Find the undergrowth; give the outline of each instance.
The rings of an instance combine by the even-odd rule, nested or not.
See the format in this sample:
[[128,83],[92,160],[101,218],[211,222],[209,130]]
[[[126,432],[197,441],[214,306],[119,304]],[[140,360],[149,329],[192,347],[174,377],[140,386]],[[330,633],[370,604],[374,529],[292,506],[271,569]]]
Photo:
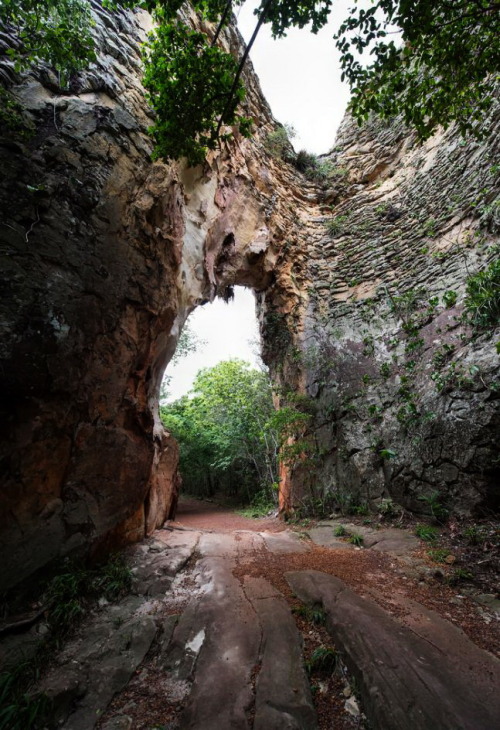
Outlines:
[[103,597],[111,601],[115,600],[131,588],[132,575],[123,558],[115,555],[104,564],[95,568],[87,568],[80,564],[65,560],[54,576],[48,580],[42,595],[41,602],[44,607],[48,632],[45,638],[40,641],[32,658],[20,662],[3,670],[0,674],[0,730],[34,730],[45,727],[49,721],[52,707],[50,699],[46,695],[34,692],[34,687],[51,654],[60,647],[63,641],[76,627],[85,614]]

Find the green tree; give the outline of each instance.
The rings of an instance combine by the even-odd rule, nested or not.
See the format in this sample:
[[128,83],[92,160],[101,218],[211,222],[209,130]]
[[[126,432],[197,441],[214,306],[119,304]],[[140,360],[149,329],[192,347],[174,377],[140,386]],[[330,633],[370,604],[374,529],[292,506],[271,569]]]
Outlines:
[[[415,128],[422,139],[429,136],[436,127],[457,121],[462,132],[476,132],[476,123],[491,105],[500,66],[500,0],[374,0],[369,9],[354,7],[336,35],[344,78],[351,84],[353,114],[361,121],[373,113],[386,118],[402,113],[406,122]],[[255,12],[257,17],[255,31],[241,58],[237,59],[218,45],[221,30],[230,18],[232,9],[245,0],[192,0],[194,9],[212,24],[206,34],[195,32],[182,22],[177,14],[182,7],[182,0],[108,0],[103,4],[112,9],[137,7],[153,12],[157,25],[145,54],[145,84],[158,118],[151,130],[156,142],[156,155],[169,159],[185,156],[190,164],[198,164],[222,137],[229,136],[228,127],[237,125],[243,135],[249,135],[251,121],[237,110],[245,94],[241,78],[247,56],[262,24],[269,23],[274,37],[284,36],[290,27],[310,27],[314,34],[327,23],[333,0],[262,0]],[[0,21],[18,26],[22,45],[12,52],[18,64],[44,58],[63,74],[80,68],[93,58],[89,2],[84,0],[0,0]],[[367,52],[373,57],[373,63],[364,65],[358,56]]]
[[[178,340],[175,352],[171,360],[172,364],[177,364],[180,360],[193,354],[206,345],[206,340],[198,336],[192,329],[188,321],[184,325]],[[160,390],[160,402],[169,398],[169,388],[171,381],[171,377],[167,372],[163,377]]]
[[93,26],[90,4],[84,0],[0,0],[0,22],[15,31],[20,41],[20,47],[10,48],[7,52],[14,61],[16,69],[20,70],[40,61],[46,61],[59,73],[62,86],[65,86],[70,74],[86,68],[95,57],[94,44],[91,31]]
[[193,494],[211,495],[217,491],[223,491],[249,501],[259,492],[264,491],[269,499],[273,498],[274,486],[277,482],[277,460],[279,444],[278,431],[271,426],[274,413],[270,380],[267,374],[252,368],[242,360],[230,360],[199,372],[189,396],[159,409],[164,426],[174,434],[180,445],[180,467],[186,489]]

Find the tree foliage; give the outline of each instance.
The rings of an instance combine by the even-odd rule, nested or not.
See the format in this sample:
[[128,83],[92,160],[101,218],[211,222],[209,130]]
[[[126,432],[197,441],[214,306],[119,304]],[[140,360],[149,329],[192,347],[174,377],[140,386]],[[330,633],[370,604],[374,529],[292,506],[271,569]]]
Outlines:
[[[401,113],[408,124],[416,129],[421,138],[427,138],[437,126],[457,121],[462,132],[476,132],[478,121],[491,104],[500,66],[500,0],[374,0],[369,7],[354,6],[334,37],[341,54],[342,71],[352,90],[351,109],[360,122],[373,113],[388,119]],[[104,5],[110,9],[141,8],[153,13],[157,26],[145,51],[145,84],[158,119],[151,130],[156,142],[156,155],[168,159],[185,156],[190,164],[202,162],[208,149],[214,149],[219,139],[230,136],[229,127],[239,126],[241,134],[250,135],[250,120],[238,111],[245,94],[241,77],[248,49],[239,60],[217,43],[222,29],[229,19],[233,8],[245,0],[193,0],[191,5],[208,22],[206,33],[196,32],[178,14],[184,4],[181,0],[104,0]],[[47,60],[65,77],[89,63],[94,57],[89,0],[0,0],[0,22],[18,26],[21,46],[11,52],[19,65],[42,59]],[[284,36],[289,28],[309,26],[314,34],[327,23],[333,0],[262,0],[256,10],[257,22],[251,45],[263,23],[268,23],[275,38]],[[363,63],[363,54],[370,54],[370,64]]]
[[[369,9],[353,8],[336,35],[337,45],[341,53],[342,77],[348,80],[352,90],[351,110],[359,120],[366,119],[371,112],[388,119],[402,113],[407,124],[415,128],[421,140],[429,137],[438,125],[447,126],[455,120],[463,133],[476,131],[477,124],[491,104],[500,66],[500,0],[378,0]],[[368,52],[375,59],[366,67],[356,54]],[[389,38],[399,29],[402,35],[396,40]]]
[[160,414],[165,427],[174,434],[180,445],[180,468],[185,488],[189,493],[208,497],[221,491],[248,501],[258,492],[265,491],[270,499],[273,493],[273,486],[277,481],[277,456],[279,444],[279,435],[272,423],[274,412],[270,380],[266,373],[253,369],[246,363],[240,360],[230,360],[200,371],[197,376],[190,394],[169,405],[160,407]]
[[92,20],[89,3],[84,0],[0,0],[0,23],[11,27],[16,31],[20,44],[18,48],[11,48],[7,52],[15,62],[15,66],[19,70],[42,60],[47,62],[61,75],[61,82],[64,86],[70,74],[85,68],[95,59],[94,45],[91,32]]

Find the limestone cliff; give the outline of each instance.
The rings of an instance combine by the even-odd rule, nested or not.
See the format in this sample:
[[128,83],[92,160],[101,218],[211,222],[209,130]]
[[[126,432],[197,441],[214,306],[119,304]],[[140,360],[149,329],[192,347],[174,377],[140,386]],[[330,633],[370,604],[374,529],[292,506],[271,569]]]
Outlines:
[[[315,414],[307,438],[314,443],[314,467],[283,470],[282,507],[287,510],[303,502],[307,492],[374,499],[386,494],[415,507],[422,491],[435,487],[464,509],[494,499],[498,485],[498,391],[492,386],[499,367],[493,341],[485,335],[475,337],[453,317],[461,312],[465,276],[484,264],[498,225],[498,205],[491,170],[498,153],[498,133],[492,116],[487,143],[462,143],[449,131],[420,148],[400,125],[356,127],[346,119],[333,154],[329,186],[325,190],[267,152],[265,142],[275,123],[250,66],[246,71],[247,113],[255,119],[255,137],[225,142],[200,169],[151,162],[150,114],[141,83],[140,45],[152,21],[146,14],[106,12],[94,1],[99,59],[64,90],[47,67],[17,76],[5,52],[15,39],[4,33],[0,38],[0,77],[19,102],[17,118],[1,131],[0,230],[2,245],[2,484],[0,496],[0,547],[5,556],[0,587],[10,586],[61,555],[102,549],[149,533],[175,509],[177,446],[158,422],[157,403],[160,381],[187,315],[234,283],[251,287],[257,292],[264,354],[278,385],[310,396],[307,407]],[[421,319],[410,358],[409,335],[401,333],[407,312],[391,305],[398,297],[421,288],[427,291],[412,295]],[[428,301],[451,288],[460,295],[451,309]],[[444,386],[438,393],[431,377],[438,354]],[[237,54],[240,37],[230,28],[223,41]],[[457,373],[472,367],[475,375],[465,388]],[[337,220],[328,234],[325,224],[329,219]],[[458,362],[447,378],[451,360]]]

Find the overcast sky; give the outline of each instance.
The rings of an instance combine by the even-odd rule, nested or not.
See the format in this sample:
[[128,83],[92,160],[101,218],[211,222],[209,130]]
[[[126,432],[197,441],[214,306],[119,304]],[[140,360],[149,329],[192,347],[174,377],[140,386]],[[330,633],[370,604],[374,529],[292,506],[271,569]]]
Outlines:
[[[335,0],[329,25],[315,36],[306,30],[291,29],[285,39],[273,40],[266,25],[262,28],[251,52],[251,58],[260,80],[263,91],[277,120],[294,126],[298,134],[293,142],[297,151],[304,148],[317,154],[328,152],[333,146],[336,130],[343,116],[348,99],[347,87],[340,81],[339,60],[332,37],[335,29],[347,14],[347,9],[353,0]],[[188,391],[198,370],[224,360],[237,357],[258,365],[254,353],[258,332],[253,294],[237,286],[235,300],[228,304],[218,300],[197,309],[189,318],[191,329],[208,343],[196,353],[167,368],[167,374],[172,376],[170,387],[171,399],[176,399]],[[256,25],[252,10],[258,5],[257,0],[248,0],[238,13],[238,24],[243,35],[247,41]]]

